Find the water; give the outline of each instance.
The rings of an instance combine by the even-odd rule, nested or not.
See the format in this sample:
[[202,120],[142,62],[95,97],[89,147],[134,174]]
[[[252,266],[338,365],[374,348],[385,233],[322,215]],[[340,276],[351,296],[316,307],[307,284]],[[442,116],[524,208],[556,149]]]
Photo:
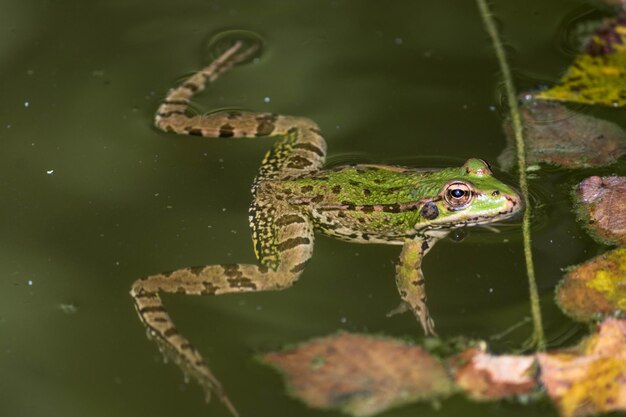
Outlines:
[[[280,1],[129,0],[125,1],[2,1],[0,48],[0,146],[0,231],[0,414],[8,416],[224,416],[226,411],[217,401],[207,406],[197,385],[186,385],[176,366],[164,364],[155,346],[146,339],[127,292],[135,278],[188,265],[254,261],[246,222],[250,183],[270,142],[205,140],[162,134],[151,127],[153,111],[175,80],[198,69],[208,56],[205,47],[211,35],[235,27],[261,34],[267,46],[259,62],[234,70],[196,101],[197,108],[236,107],[307,116],[319,122],[328,141],[331,161],[356,160],[420,165],[445,160],[459,163],[474,156],[494,161],[503,147],[495,61],[473,1],[436,2]],[[399,248],[349,244],[319,237],[311,263],[297,285],[285,292],[208,298],[165,296],[165,304],[179,327],[206,356],[244,416],[322,416],[286,397],[279,376],[253,359],[256,354],[343,329],[419,338],[422,332],[409,314],[387,319],[384,314],[398,304],[392,269]],[[522,321],[529,313],[519,228],[509,227],[501,235],[474,231],[463,243],[442,242],[427,256],[424,267],[432,312],[443,337],[463,334],[486,339]],[[591,173],[547,169],[531,185],[541,204],[534,228],[534,249],[548,338],[554,343],[572,343],[583,331],[555,309],[552,292],[564,268],[603,251],[580,230],[569,211],[568,187]],[[556,79],[572,58],[558,41],[569,20],[589,9],[565,0],[499,1],[495,4],[521,85]],[[408,406],[385,415],[486,416],[555,415],[549,405],[474,404],[457,397],[444,401],[439,412],[427,405]],[[493,343],[497,350],[516,349],[531,331],[528,325]],[[625,124],[624,112],[606,111],[602,115]],[[624,164],[596,172],[624,174]]]

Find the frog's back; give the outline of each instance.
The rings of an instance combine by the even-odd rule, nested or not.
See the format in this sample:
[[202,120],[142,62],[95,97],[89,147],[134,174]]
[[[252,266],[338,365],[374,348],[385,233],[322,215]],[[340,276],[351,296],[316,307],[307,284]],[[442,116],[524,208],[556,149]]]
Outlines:
[[415,224],[423,197],[436,195],[440,187],[439,181],[428,181],[432,171],[422,171],[399,167],[376,165],[352,165],[332,168],[292,179],[284,180],[274,185],[291,205],[300,207],[313,221],[315,228],[324,234],[346,240],[371,243],[391,243],[402,244],[405,239],[415,235]]

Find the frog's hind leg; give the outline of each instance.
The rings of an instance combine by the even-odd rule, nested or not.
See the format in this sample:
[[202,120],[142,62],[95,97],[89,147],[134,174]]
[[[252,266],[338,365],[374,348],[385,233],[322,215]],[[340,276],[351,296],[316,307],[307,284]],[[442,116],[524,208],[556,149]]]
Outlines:
[[[159,293],[177,293],[191,295],[216,295],[239,292],[252,292],[284,289],[292,285],[297,279],[311,255],[313,247],[313,229],[309,221],[297,213],[279,210],[276,214],[285,224],[277,229],[275,246],[280,255],[275,270],[265,265],[243,264],[234,264],[212,265],[181,269],[168,273],[158,274],[139,279],[132,285],[131,294],[141,321],[146,326],[149,336],[155,340],[164,354],[175,362],[185,373],[198,381],[208,394],[214,393],[229,409],[233,415],[238,416],[237,412],[224,392],[220,383],[212,373],[199,351],[192,346],[188,339],[179,333],[161,301]],[[288,225],[286,219],[292,220]]]
[[196,295],[276,290],[288,287],[296,281],[311,255],[313,246],[313,228],[309,218],[285,205],[285,200],[264,187],[274,180],[318,170],[324,162],[327,146],[316,124],[308,119],[265,113],[231,111],[219,112],[206,115],[190,115],[188,111],[190,99],[234,65],[248,60],[258,47],[238,41],[209,65],[169,92],[155,117],[155,125],[164,131],[213,138],[237,138],[282,137],[267,154],[253,187],[254,200],[251,210],[251,221],[256,254],[262,265],[242,264],[212,265],[182,269],[169,273],[153,275],[134,282],[131,291],[140,319],[166,355],[174,360],[182,370],[198,381],[208,393],[214,392],[229,408],[233,414],[237,413],[200,354],[185,337],[178,333],[159,296],[160,292]]
[[209,65],[186,80],[179,86],[170,91],[158,109],[155,116],[155,124],[159,129],[169,132],[213,138],[238,138],[283,137],[267,155],[263,163],[259,179],[272,178],[279,172],[285,175],[296,175],[317,170],[324,164],[326,153],[326,144],[316,123],[306,118],[264,113],[237,111],[222,111],[204,115],[190,115],[188,111],[191,98],[226,71],[235,65],[248,59],[258,49],[258,45],[247,45],[242,41],[236,41],[233,45]]
[[[184,81],[177,87],[170,90],[161,104],[158,108],[155,117],[155,125],[159,128],[166,131],[176,131],[178,126],[181,125],[190,118],[188,115],[190,101],[194,95],[204,90],[206,84],[214,81],[222,74],[230,69],[237,64],[244,62],[252,56],[259,48],[260,44],[256,43],[246,46],[242,40],[237,40],[233,45],[220,55],[207,66]],[[188,131],[176,132],[179,133],[186,133],[193,134]]]

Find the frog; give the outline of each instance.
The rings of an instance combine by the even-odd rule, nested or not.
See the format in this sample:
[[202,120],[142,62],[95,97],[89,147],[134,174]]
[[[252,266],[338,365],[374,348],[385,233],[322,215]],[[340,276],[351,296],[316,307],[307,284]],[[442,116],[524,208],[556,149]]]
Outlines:
[[265,156],[252,186],[252,202],[249,209],[249,221],[256,264],[231,263],[187,267],[138,279],[132,284],[131,295],[140,319],[163,353],[203,387],[208,396],[213,393],[237,416],[236,411],[203,356],[175,326],[160,297],[161,292],[191,295],[205,295],[284,290],[295,284],[312,256],[315,232],[350,242],[402,246],[395,268],[395,281],[404,309],[412,312],[426,335],[436,335],[434,322],[428,310],[422,261],[436,242],[456,229],[489,224],[510,218],[523,209],[522,199],[513,188],[495,178],[488,163],[479,158],[470,158],[460,167],[426,169],[378,164],[356,164],[324,167],[328,148],[319,126],[309,118],[271,113],[228,110],[199,115],[190,113],[190,100],[220,76],[237,65],[250,61],[260,47],[259,42],[236,38],[208,65],[169,91],[156,111],[155,126],[162,131],[205,138],[268,138],[277,140]]

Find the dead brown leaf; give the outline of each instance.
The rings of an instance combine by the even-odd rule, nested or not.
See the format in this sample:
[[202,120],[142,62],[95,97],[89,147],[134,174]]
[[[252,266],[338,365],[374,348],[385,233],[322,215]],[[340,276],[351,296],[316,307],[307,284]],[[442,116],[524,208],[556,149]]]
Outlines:
[[582,181],[576,188],[574,193],[578,218],[583,221],[592,236],[601,243],[608,244],[626,244],[626,177],[611,176],[607,177],[592,176]]
[[[527,164],[545,163],[570,168],[601,167],[615,163],[617,159],[626,153],[626,133],[617,124],[588,115],[576,112],[560,104],[552,102],[537,101],[530,98],[524,100],[520,107],[520,112],[524,129]],[[515,163],[515,143],[510,118],[504,121],[504,129],[507,140],[507,146],[497,159],[503,169],[507,170],[513,167]]]
[[493,355],[486,352],[486,346],[483,342],[480,347],[470,348],[449,360],[456,383],[470,398],[482,401],[490,401],[530,393],[537,384],[534,378],[534,368],[535,360],[534,356],[512,355]]
[[396,406],[424,399],[431,399],[447,395],[452,391],[453,385],[442,364],[422,348],[397,340],[356,334],[340,333],[333,336],[314,340],[284,351],[265,354],[261,359],[275,366],[285,375],[292,393],[309,405],[318,408],[332,409],[336,408],[355,416],[369,416]]

